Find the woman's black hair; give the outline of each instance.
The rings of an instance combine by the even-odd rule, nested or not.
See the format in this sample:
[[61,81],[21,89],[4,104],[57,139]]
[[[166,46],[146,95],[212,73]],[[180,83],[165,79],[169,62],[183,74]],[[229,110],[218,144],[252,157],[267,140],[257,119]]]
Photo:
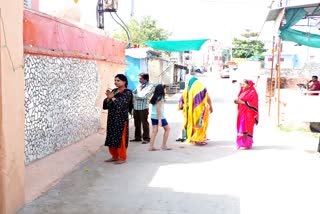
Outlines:
[[[133,98],[132,91],[128,89],[126,90],[130,91],[130,99],[128,108],[129,112],[129,114],[133,115],[132,114],[133,108]],[[114,77],[116,78],[120,78],[119,79],[125,82],[125,86],[127,89],[128,84],[128,80],[126,76],[123,74],[118,74]]]
[[161,84],[157,84],[159,85],[156,85],[153,96],[152,97],[150,101],[150,103],[154,105],[155,104],[162,99],[164,99],[165,95],[165,86]]
[[114,77],[116,78],[120,78],[119,79],[126,82],[125,85],[126,89],[128,85],[128,80],[126,76],[123,74],[118,74]]
[[147,73],[140,73],[139,76],[140,76],[145,80],[148,82],[149,82],[149,74]]

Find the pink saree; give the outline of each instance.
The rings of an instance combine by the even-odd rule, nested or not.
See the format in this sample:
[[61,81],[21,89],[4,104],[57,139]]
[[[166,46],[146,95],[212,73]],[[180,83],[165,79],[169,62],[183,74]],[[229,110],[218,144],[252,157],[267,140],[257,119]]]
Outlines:
[[236,141],[238,150],[239,149],[249,149],[252,147],[253,141],[253,133],[254,125],[258,124],[258,96],[256,90],[255,90],[253,82],[249,80],[249,88],[245,89],[241,89],[238,96],[238,99],[242,100],[245,104],[238,104],[237,128],[237,139]]

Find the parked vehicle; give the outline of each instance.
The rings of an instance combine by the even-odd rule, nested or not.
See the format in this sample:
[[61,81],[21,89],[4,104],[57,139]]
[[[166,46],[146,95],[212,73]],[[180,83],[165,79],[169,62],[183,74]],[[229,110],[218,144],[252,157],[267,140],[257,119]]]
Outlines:
[[261,70],[252,70],[244,69],[238,68],[240,69],[237,69],[233,72],[230,73],[230,78],[233,84],[234,83],[238,82],[240,83],[243,79],[247,79],[251,80],[255,83],[257,83],[259,79],[261,74]]
[[229,68],[226,68],[221,71],[220,72],[220,77],[223,78],[230,78],[230,73]]
[[233,61],[227,61],[225,64],[226,67],[231,68],[238,68],[238,63],[237,63]]
[[202,74],[203,72],[200,68],[196,68],[195,67],[194,72]]
[[236,72],[237,68],[233,68],[235,67],[231,68],[227,68],[223,69],[220,73],[220,77],[223,78],[229,78]]
[[263,69],[261,69],[261,62],[251,61],[246,61],[238,64],[238,69],[237,69],[230,73],[230,78],[232,82],[233,83],[237,82],[241,82],[244,79],[249,79],[256,83],[258,82],[260,75],[264,74],[263,73]]

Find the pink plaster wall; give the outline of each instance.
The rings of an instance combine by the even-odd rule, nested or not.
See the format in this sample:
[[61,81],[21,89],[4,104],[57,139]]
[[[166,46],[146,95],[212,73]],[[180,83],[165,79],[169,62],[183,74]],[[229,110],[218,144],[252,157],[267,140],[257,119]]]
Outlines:
[[[110,63],[125,64],[125,43],[121,41],[95,33],[64,20],[39,12],[25,9],[24,14],[24,37],[23,35],[24,43],[24,49],[25,53],[31,54],[61,57],[67,57],[98,60]],[[102,34],[101,30],[98,31]]]
[[[101,87],[97,98],[96,105],[97,106],[101,108],[102,106],[103,101],[106,97],[105,92],[108,88],[115,88],[114,82],[114,78],[117,74],[121,73],[124,74],[125,70],[125,65],[117,64],[113,64],[107,63],[100,61],[98,61],[98,65],[97,63],[99,75],[101,82]],[[101,117],[101,129],[106,129],[107,119],[107,110],[102,110]],[[101,132],[104,133],[104,131]]]
[[32,8],[33,10],[37,10],[38,12],[39,8],[39,0],[32,0]]
[[[1,76],[0,83],[0,131],[0,214],[11,214],[16,213],[16,210],[24,204],[24,176],[25,172],[24,157],[24,107],[24,84],[23,57],[23,27],[22,23],[23,17],[23,1],[18,0],[0,1],[1,14],[1,18],[4,24],[0,31],[1,48],[0,67]],[[11,54],[12,59],[10,59],[8,52]],[[6,41],[3,39],[6,35]]]

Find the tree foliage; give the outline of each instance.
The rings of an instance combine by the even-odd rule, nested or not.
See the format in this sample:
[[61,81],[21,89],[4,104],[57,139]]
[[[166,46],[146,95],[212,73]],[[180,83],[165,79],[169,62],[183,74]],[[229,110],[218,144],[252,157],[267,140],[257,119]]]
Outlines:
[[[127,23],[126,24],[130,32],[131,36],[131,43],[134,44],[138,45],[142,47],[147,46],[142,42],[147,41],[154,41],[167,40],[171,33],[162,28],[159,27],[157,21],[153,19],[149,16],[146,16],[141,18],[141,20],[136,20],[138,19],[133,18]],[[126,32],[123,29],[122,31],[115,34],[114,38],[126,41],[128,40]]]
[[244,30],[247,31],[245,33],[241,34],[241,36],[247,39],[254,38],[254,37],[258,37],[259,36],[258,32],[252,32],[248,29]]
[[264,44],[262,41],[255,39],[258,35],[258,33],[254,32],[247,31],[243,34],[240,35],[245,38],[244,39],[234,38],[232,42],[233,47],[232,52],[233,57],[238,58],[249,58],[253,56],[261,55],[261,54],[267,50],[264,48]]

